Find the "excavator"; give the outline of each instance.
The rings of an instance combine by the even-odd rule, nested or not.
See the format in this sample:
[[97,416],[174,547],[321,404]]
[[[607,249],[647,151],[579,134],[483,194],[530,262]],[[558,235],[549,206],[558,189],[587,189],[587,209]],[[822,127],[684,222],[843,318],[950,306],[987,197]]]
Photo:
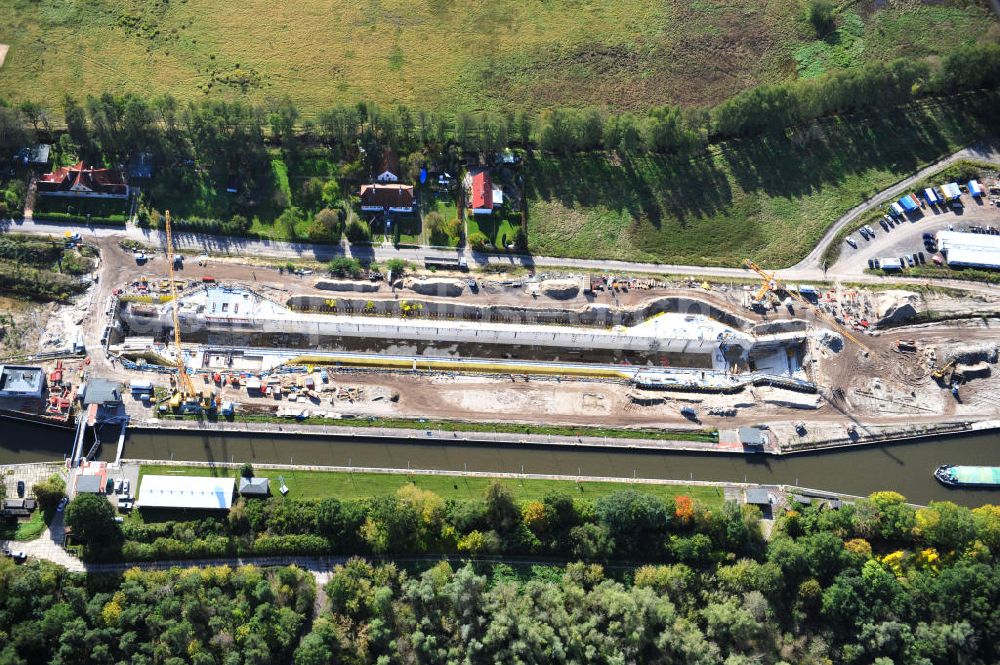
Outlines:
[[761,303],[765,295],[775,291],[784,290],[793,298],[812,311],[819,317],[835,328],[847,339],[862,349],[867,354],[868,349],[861,340],[810,302],[794,291],[786,290],[783,284],[773,273],[769,273],[754,262],[748,259],[744,259],[743,264],[746,268],[755,272],[763,278],[763,284],[754,297],[755,302]]
[[176,388],[175,392],[169,401],[170,406],[176,410],[182,409],[190,411],[213,410],[217,407],[218,400],[210,390],[200,392],[196,391],[185,364],[181,341],[179,309],[179,303],[174,272],[176,259],[172,237],[172,227],[169,209],[165,213],[164,220],[168,271],[172,304],[173,329],[175,353],[175,362],[177,369]]

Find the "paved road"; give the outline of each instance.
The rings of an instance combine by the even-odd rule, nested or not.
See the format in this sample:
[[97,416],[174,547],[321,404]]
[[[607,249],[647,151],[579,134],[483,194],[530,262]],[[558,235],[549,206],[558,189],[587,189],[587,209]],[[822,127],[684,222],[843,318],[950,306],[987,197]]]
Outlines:
[[[433,248],[395,248],[390,245],[356,247],[346,243],[334,245],[252,239],[182,232],[173,235],[177,249],[226,255],[271,257],[279,260],[299,258],[324,262],[339,256],[348,256],[366,260],[383,261],[397,257],[420,265],[428,254],[451,254],[467,258],[472,265],[505,264],[535,268],[631,273],[649,273],[729,278],[745,278],[751,273],[741,268],[717,267],[539,256],[485,254],[471,251]],[[973,159],[1000,164],[1000,148],[994,144],[975,144],[939,160],[853,208],[835,222],[814,249],[799,263],[781,270],[781,277],[787,280],[847,280],[875,284],[885,278],[864,274],[857,264],[838,264],[825,273],[822,269],[821,258],[828,245],[844,227],[850,225],[872,206],[891,199],[911,189],[914,184],[946,166],[962,159]],[[164,247],[164,235],[161,231],[132,227],[124,228],[17,219],[0,222],[0,230],[28,233],[60,234],[66,230],[80,233],[86,238],[132,239],[156,247]],[[982,290],[957,281],[946,283],[957,288]],[[894,281],[925,283],[927,281],[893,277]]]
[[[841,230],[855,221],[870,208],[880,203],[886,202],[912,190],[913,185],[927,178],[943,168],[958,161],[968,159],[988,162],[1000,165],[1000,147],[992,143],[977,143],[935,162],[856,206],[850,210],[833,224],[814,249],[801,261],[784,272],[808,271],[813,272],[822,270],[821,258],[827,247]],[[860,274],[860,270],[853,274]]]

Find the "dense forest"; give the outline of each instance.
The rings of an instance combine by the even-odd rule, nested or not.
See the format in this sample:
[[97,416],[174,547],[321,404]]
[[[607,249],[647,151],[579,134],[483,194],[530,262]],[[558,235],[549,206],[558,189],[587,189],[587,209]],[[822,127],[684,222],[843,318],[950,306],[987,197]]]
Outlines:
[[296,568],[261,569],[250,566],[236,568],[222,567],[154,572],[129,571],[120,576],[85,576],[69,573],[53,564],[41,563],[17,567],[7,559],[0,561],[0,664],[31,665],[49,663],[56,665],[90,665],[115,663],[181,665],[288,663],[311,616],[315,599],[315,584],[312,576]]
[[[146,663],[183,664],[293,663],[297,665],[360,663],[603,663],[951,665],[997,663],[1000,655],[1000,508],[988,505],[972,510],[943,501],[918,509],[888,491],[836,510],[817,505],[799,506],[778,516],[768,540],[763,539],[752,515],[720,522],[706,534],[696,532],[726,510],[707,510],[683,501],[650,503],[626,492],[584,506],[553,500],[521,503],[516,514],[486,516],[484,526],[508,524],[512,533],[530,531],[544,552],[556,547],[569,514],[602,514],[590,525],[636,563],[590,562],[536,565],[474,561],[351,559],[336,567],[317,595],[311,576],[295,568],[262,570],[252,567],[126,573],[82,578],[40,562],[20,567],[0,561],[0,663]],[[414,513],[396,496],[360,524],[358,539],[373,539],[400,555],[422,551],[420,542],[450,528],[433,520],[436,502],[424,501]],[[258,501],[272,522],[279,514],[292,531],[303,516],[301,503]],[[323,517],[342,528],[334,510]],[[411,513],[389,526],[394,512]],[[695,529],[690,536],[670,532],[681,528]]]

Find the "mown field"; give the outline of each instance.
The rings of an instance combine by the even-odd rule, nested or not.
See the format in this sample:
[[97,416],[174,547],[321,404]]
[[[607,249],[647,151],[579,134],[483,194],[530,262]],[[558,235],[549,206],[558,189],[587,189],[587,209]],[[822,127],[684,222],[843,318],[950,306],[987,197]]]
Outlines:
[[[345,473],[339,472],[269,469],[258,466],[255,470],[256,475],[271,478],[272,493],[277,492],[278,476],[283,476],[289,491],[289,498],[302,499],[318,499],[333,497],[343,500],[367,498],[394,494],[402,485],[413,483],[446,499],[480,499],[493,479],[413,474],[391,474],[360,472]],[[504,483],[510,488],[516,499],[522,501],[541,500],[549,492],[562,491],[580,499],[594,499],[622,490],[638,487],[642,492],[664,498],[687,495],[707,506],[720,506],[724,498],[721,489],[715,487],[670,485],[635,485],[625,482],[575,482],[551,480],[517,479],[505,479]],[[239,471],[195,466],[172,466],[142,465],[139,476],[147,474],[238,477]]]
[[737,266],[746,257],[776,268],[790,266],[804,257],[838,217],[860,202],[941,157],[991,132],[986,109],[997,102],[990,96],[977,96],[889,111],[882,117],[834,121],[797,133],[791,138],[733,141],[713,146],[707,154],[694,160],[644,156],[623,161],[600,154],[580,155],[567,159],[541,155],[527,161],[529,249],[536,255],[602,258],[684,264]]
[[732,0],[589,0],[496,0],[469,4],[452,0],[419,0],[409,3],[333,0],[288,3],[254,0],[228,4],[210,0],[46,0],[3,0],[0,4],[0,44],[11,45],[0,74],[0,88],[7,97],[50,103],[65,94],[136,91],[145,95],[169,92],[181,99],[246,96],[257,101],[289,94],[308,115],[336,103],[362,99],[434,110],[537,109],[563,105],[643,110],[656,103],[711,105],[756,83],[772,82],[899,56],[939,55],[984,35],[994,24],[986,0],[927,2],[916,0],[866,1],[841,8],[837,33],[820,41],[804,18],[803,0],[755,3]]

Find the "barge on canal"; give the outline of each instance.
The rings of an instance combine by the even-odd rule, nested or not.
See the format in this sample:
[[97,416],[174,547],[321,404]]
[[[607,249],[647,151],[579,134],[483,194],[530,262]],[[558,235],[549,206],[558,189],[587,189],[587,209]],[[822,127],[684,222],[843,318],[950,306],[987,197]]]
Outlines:
[[1000,489],[1000,467],[950,465],[942,465],[935,470],[934,475],[944,485],[955,487],[980,487]]

